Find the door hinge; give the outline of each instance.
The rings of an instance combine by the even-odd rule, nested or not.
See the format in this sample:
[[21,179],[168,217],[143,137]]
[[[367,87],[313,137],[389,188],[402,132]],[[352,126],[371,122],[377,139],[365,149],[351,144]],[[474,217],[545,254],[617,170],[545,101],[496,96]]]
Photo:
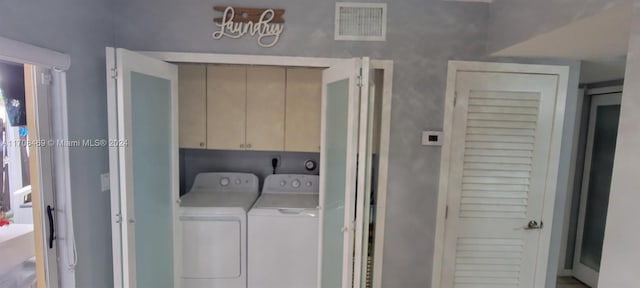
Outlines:
[[456,106],[457,102],[457,96],[458,98],[457,92],[454,92],[454,98],[453,103],[454,107]]
[[356,83],[358,87],[362,87],[363,85],[362,80],[362,76],[360,75],[358,75],[356,79]]
[[445,219],[448,219],[448,212],[449,208],[448,210],[448,204],[445,209]]
[[355,220],[353,221],[347,226],[342,227],[341,231],[344,232],[348,232],[355,231],[355,228],[356,224]]
[[122,220],[122,217],[120,213],[117,213],[115,216],[115,223],[116,223],[120,224]]
[[50,85],[52,82],[52,75],[50,73],[44,72],[42,73],[41,74],[41,84],[46,85]]
[[116,68],[112,68],[110,69],[111,71],[111,78],[113,79],[117,79],[118,75],[117,69]]

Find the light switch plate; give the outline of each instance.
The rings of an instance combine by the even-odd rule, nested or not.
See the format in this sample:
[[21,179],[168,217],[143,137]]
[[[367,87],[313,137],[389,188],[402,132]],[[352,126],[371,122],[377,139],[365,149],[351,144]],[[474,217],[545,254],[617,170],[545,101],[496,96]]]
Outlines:
[[108,173],[104,173],[100,175],[101,183],[101,191],[106,191],[110,190],[110,174]]
[[443,131],[423,131],[422,134],[422,145],[427,146],[442,146],[443,144]]

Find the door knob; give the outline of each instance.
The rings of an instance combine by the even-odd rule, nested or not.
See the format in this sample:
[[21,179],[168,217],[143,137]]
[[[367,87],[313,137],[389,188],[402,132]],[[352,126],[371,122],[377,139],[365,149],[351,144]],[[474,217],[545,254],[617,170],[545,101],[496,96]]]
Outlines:
[[537,221],[533,220],[531,221],[529,221],[529,222],[525,228],[525,230],[531,230],[542,229],[543,227],[543,222],[538,223]]

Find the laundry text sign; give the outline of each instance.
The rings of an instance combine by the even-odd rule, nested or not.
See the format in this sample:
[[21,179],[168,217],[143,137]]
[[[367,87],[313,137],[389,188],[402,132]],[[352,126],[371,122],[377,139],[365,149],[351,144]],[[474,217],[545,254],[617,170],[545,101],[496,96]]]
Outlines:
[[258,44],[262,47],[271,47],[277,44],[284,29],[284,20],[282,17],[285,12],[284,9],[257,8],[227,7],[216,6],[213,10],[224,13],[222,17],[212,19],[215,25],[219,27],[218,31],[213,32],[212,37],[215,39],[220,39],[224,36],[235,39],[240,38],[248,34],[257,38]]

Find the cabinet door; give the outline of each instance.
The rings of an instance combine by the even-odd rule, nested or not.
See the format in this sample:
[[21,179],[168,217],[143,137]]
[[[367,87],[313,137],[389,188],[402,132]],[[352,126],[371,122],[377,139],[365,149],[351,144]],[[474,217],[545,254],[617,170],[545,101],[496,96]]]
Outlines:
[[322,70],[318,69],[300,68],[288,68],[286,79],[286,111],[285,140],[285,151],[316,152],[320,152],[321,100]]
[[180,148],[206,148],[206,89],[206,66],[202,64],[181,64],[179,67],[179,80],[178,84],[179,88],[179,144]]
[[245,146],[246,114],[246,68],[242,66],[224,65],[207,65],[207,148],[212,149],[237,150],[244,150]]
[[246,132],[247,140],[246,145],[247,149],[251,150],[284,151],[285,93],[285,69],[280,67],[248,67],[247,72],[247,127]]

